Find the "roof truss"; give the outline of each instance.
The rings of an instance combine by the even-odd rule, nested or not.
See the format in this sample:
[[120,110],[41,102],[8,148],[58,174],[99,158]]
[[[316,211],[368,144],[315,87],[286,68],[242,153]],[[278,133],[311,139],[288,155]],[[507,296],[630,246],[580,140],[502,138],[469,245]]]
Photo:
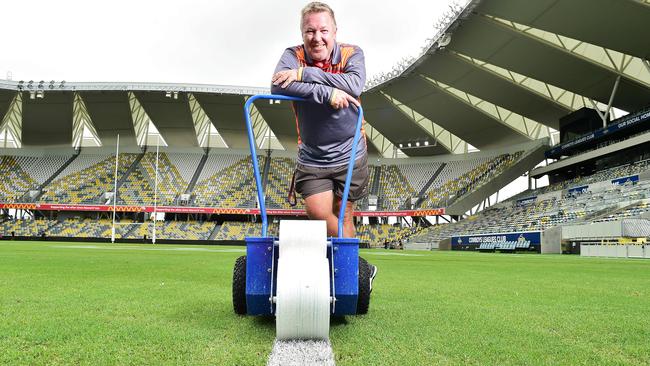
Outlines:
[[22,147],[22,112],[23,104],[21,92],[17,92],[12,101],[0,124],[0,142],[3,148],[18,148]]
[[102,146],[102,143],[93,124],[83,99],[79,93],[75,92],[73,99],[73,114],[72,145],[75,149],[84,146]]
[[424,129],[434,140],[442,145],[450,152],[455,154],[459,154],[467,152],[468,143],[429,119],[420,114],[416,111],[400,101],[386,93],[382,91],[380,93],[385,97],[399,110],[414,122]]
[[452,87],[436,80],[434,80],[424,75],[419,76],[423,78],[437,88],[455,97],[475,109],[485,114],[494,120],[508,127],[532,140],[550,136],[549,128],[533,120],[494,104],[474,96],[468,93]]
[[188,101],[197,138],[197,141],[200,147],[209,147],[228,148],[228,146],[211,121],[192,93],[188,93]]
[[486,18],[510,28],[519,33],[526,36],[548,44],[567,53],[609,70],[619,75],[634,81],[646,87],[650,88],[650,71],[642,59],[603,47],[557,34],[489,15],[482,15]]

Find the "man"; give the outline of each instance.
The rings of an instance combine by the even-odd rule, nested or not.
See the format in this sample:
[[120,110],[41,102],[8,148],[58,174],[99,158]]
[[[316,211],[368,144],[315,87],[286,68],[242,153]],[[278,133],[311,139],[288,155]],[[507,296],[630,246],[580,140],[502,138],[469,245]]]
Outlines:
[[[313,2],[306,5],[301,12],[301,29],[304,45],[287,48],[280,59],[272,79],[271,93],[307,98],[309,103],[294,103],[299,140],[298,162],[295,174],[295,188],[303,197],[307,214],[310,219],[326,221],[328,234],[335,237],[338,233],[338,218],[348,165],[352,150],[356,149],[356,159],[345,212],[343,232],[345,237],[354,237],[356,233],[353,221],[354,202],[368,195],[367,147],[364,133],[357,146],[352,146],[358,113],[354,106],[359,106],[359,98],[365,83],[365,62],[363,52],[358,46],[336,43],[337,26],[333,10],[325,3]],[[378,270],[375,266],[369,265],[371,282]]]

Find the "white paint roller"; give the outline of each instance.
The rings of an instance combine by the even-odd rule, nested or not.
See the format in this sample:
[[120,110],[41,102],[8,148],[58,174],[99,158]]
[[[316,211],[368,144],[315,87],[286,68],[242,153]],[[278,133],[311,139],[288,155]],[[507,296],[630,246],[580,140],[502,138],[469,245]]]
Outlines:
[[305,339],[318,339],[327,340],[329,333],[330,297],[329,264],[327,258],[327,230],[325,221],[285,220],[280,222],[279,241],[279,255],[277,271],[276,308],[276,335],[278,340]]

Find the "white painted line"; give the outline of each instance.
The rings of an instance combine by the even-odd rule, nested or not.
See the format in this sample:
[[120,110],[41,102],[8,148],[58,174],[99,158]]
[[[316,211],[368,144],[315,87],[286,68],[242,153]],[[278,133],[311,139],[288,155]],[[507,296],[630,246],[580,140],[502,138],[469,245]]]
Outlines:
[[372,255],[383,256],[409,256],[420,257],[425,255],[419,254],[400,253],[386,252],[379,252],[365,251],[360,254],[364,255],[368,254]]
[[267,366],[300,366],[304,365],[325,366],[335,366],[334,354],[329,341],[319,340],[303,340],[281,341],[276,340],[268,360]]
[[53,245],[49,247],[55,248],[78,249],[88,249],[111,250],[131,250],[154,251],[178,251],[201,252],[211,252],[234,253],[243,253],[247,250],[238,248],[226,249],[195,248],[170,247],[172,248],[153,247],[135,246],[112,246],[90,245]]

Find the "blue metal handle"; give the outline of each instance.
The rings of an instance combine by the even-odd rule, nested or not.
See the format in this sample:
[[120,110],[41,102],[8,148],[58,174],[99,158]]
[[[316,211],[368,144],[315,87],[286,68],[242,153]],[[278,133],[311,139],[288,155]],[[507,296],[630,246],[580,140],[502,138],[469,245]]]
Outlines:
[[[268,225],[264,194],[261,182],[261,177],[257,160],[256,145],[252,125],[250,119],[250,107],[253,102],[258,99],[284,100],[293,101],[306,102],[307,100],[303,98],[281,95],[267,94],[269,95],[254,95],[247,100],[244,107],[244,112],[253,167],[256,184],[261,216],[262,216],[262,237],[267,237],[267,229]],[[348,167],[338,222],[338,237],[343,238],[343,229],[344,215],[354,166],[363,118],[363,109],[359,105],[357,123],[353,142],[353,146]]]
[[345,184],[339,213],[338,224],[338,237],[343,239],[343,228],[345,209],[346,209],[350,186],[357,153],[360,136],[361,129],[363,121],[363,109],[360,104],[358,107],[358,113],[357,124],[355,128],[355,134],[353,140],[352,149],[350,159],[348,166]]

